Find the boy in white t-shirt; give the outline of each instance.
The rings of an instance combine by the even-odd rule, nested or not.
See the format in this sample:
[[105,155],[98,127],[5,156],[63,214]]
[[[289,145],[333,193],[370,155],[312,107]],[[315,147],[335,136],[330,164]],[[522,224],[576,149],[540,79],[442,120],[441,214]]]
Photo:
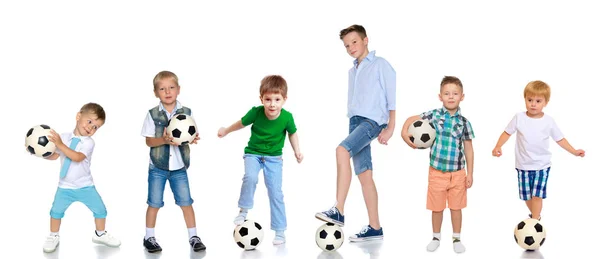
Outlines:
[[515,164],[518,174],[520,198],[525,201],[527,206],[530,211],[530,217],[539,220],[542,208],[542,200],[546,198],[546,189],[548,177],[551,165],[551,154],[548,139],[551,138],[561,147],[576,156],[584,157],[586,151],[573,148],[565,138],[553,119],[542,111],[549,101],[550,97],[550,87],[545,83],[541,81],[532,81],[525,86],[524,93],[525,102],[527,111],[518,113],[513,118],[499,138],[496,146],[493,150],[492,155],[499,157],[503,154],[501,148],[513,133],[517,133],[515,152],[516,163]]
[[66,210],[72,203],[78,201],[86,205],[92,212],[95,220],[96,230],[92,238],[93,242],[117,248],[122,243],[118,239],[110,235],[105,229],[107,210],[94,184],[90,169],[91,159],[95,143],[92,137],[105,121],[105,111],[101,106],[95,103],[89,103],[84,105],[76,115],[76,128],[72,131],[58,135],[53,129],[47,138],[57,146],[57,151],[46,159],[53,160],[61,158],[61,169],[59,182],[50,213],[51,219],[50,223],[51,233],[46,238],[43,248],[44,252],[54,252],[59,243],[59,229]]

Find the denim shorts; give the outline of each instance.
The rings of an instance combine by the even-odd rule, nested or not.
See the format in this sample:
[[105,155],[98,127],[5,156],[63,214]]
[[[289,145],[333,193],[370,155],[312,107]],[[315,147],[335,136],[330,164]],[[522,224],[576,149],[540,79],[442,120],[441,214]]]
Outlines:
[[350,118],[349,127],[349,136],[341,142],[340,146],[344,147],[349,153],[353,160],[355,174],[358,175],[367,170],[373,170],[370,145],[371,141],[377,138],[382,130],[387,127],[387,124],[379,125],[373,120],[360,116],[354,116]]
[[156,208],[160,208],[164,206],[163,195],[167,179],[168,180],[176,203],[179,206],[189,206],[193,204],[193,200],[191,197],[186,168],[171,171],[158,168],[151,164],[149,165],[148,184],[148,197],[147,204],[152,207]]

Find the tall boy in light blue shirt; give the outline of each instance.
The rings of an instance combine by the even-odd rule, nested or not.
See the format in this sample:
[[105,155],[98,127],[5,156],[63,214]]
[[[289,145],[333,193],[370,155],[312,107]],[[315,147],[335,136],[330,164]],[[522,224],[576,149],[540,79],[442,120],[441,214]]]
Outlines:
[[383,231],[379,221],[378,208],[378,197],[376,187],[372,177],[373,171],[370,142],[377,138],[380,144],[386,145],[393,134],[395,125],[396,95],[396,72],[385,59],[375,56],[375,51],[368,52],[368,40],[365,28],[360,25],[353,25],[340,31],[340,38],[343,42],[348,54],[354,58],[354,65],[349,71],[348,105],[349,133],[348,137],[340,143],[336,150],[337,172],[336,204],[329,211],[320,212],[315,215],[318,219],[339,225],[344,227],[344,207],[352,178],[350,161],[352,157],[355,173],[360,180],[369,218],[369,225],[364,227],[360,232],[349,237],[350,241],[365,241],[383,239]]

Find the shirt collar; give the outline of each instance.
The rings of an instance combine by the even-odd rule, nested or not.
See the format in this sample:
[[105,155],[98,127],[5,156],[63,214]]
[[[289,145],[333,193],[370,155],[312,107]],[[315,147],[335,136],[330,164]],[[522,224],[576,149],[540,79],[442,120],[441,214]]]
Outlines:
[[[375,55],[376,51],[374,50],[372,51],[370,51],[368,55],[367,55],[363,61],[367,60],[368,61],[372,61],[375,57]],[[358,64],[358,59],[355,59],[353,62],[355,66]]]
[[[176,101],[176,105],[174,110],[173,113],[182,108],[182,106],[180,102],[178,101]],[[162,103],[163,102],[159,102],[159,111],[163,111],[167,112]]]
[[[461,115],[461,111],[460,107],[459,107],[454,115],[451,115],[451,117],[457,116]],[[444,114],[448,113],[448,111],[443,105],[442,110],[442,114]]]
[[85,142],[86,139],[90,137],[86,136],[76,136],[73,132],[69,132],[69,136],[66,138],[70,141],[74,138],[79,138],[80,140],[80,142]]

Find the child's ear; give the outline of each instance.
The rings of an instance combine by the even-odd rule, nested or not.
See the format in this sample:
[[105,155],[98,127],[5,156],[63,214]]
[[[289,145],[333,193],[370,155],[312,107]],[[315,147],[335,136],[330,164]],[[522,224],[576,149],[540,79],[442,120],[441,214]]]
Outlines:
[[441,94],[442,93],[438,94],[439,100],[442,101],[443,101],[442,96],[441,98]]
[[81,112],[78,112],[76,116],[76,121],[79,121],[81,117],[82,113],[81,115]]
[[464,100],[465,94],[463,94],[465,93],[461,94],[461,101],[463,101]]

